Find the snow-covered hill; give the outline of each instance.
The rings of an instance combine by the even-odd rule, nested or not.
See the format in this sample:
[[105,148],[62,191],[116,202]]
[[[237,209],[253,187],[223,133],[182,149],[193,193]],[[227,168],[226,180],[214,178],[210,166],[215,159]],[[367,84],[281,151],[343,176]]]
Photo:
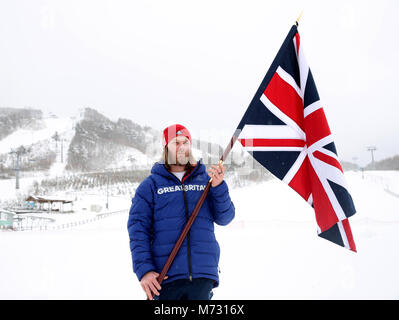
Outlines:
[[20,128],[40,128],[42,125],[42,111],[37,109],[27,108],[4,108],[0,107],[0,140],[3,139],[14,132]]
[[[41,125],[32,126],[30,125],[18,128],[12,133],[0,140],[0,152],[1,178],[14,177],[17,164],[17,154],[23,147],[24,151],[20,153],[19,161],[20,175],[27,177],[37,176],[40,170],[43,174],[52,175],[55,171],[59,172],[64,169],[68,160],[67,155],[67,151],[70,143],[74,135],[74,128],[77,120],[70,118],[62,118],[48,117],[35,121]],[[53,138],[57,137],[57,141]]]
[[[29,145],[33,145],[41,141],[45,140],[49,142],[52,140],[52,136],[57,132],[63,138],[70,137],[71,132],[73,132],[73,128],[74,124],[73,120],[69,118],[49,118],[45,119],[42,119],[42,124],[41,128],[35,129],[21,128],[15,131],[0,141],[0,154],[8,153],[11,149],[19,147],[21,145],[27,146]],[[51,145],[55,144],[54,139],[51,143]]]

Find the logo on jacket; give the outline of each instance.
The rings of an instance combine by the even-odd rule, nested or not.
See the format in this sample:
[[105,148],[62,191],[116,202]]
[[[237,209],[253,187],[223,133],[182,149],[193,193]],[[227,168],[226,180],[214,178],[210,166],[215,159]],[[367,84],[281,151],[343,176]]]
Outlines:
[[[181,186],[175,185],[177,186],[172,186],[168,187],[158,188],[157,193],[160,194],[171,192],[182,191],[182,186]],[[184,187],[184,191],[202,191],[204,190],[206,186],[204,185],[185,185]]]

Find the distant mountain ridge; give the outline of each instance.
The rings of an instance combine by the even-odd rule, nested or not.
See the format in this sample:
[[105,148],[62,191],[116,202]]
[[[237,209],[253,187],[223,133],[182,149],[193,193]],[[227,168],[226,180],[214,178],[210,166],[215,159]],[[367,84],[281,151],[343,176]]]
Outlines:
[[[4,123],[10,124],[0,140],[0,176],[6,172],[5,179],[14,172],[17,158],[9,153],[13,149],[17,149],[22,145],[30,151],[19,158],[20,171],[48,170],[57,162],[64,161],[64,170],[74,172],[92,172],[113,169],[136,170],[150,170],[154,162],[161,159],[162,151],[162,132],[147,126],[142,126],[129,119],[120,118],[116,121],[112,121],[96,110],[91,108],[83,108],[78,116],[65,119],[59,119],[55,116],[43,117],[43,113],[39,110],[3,108],[1,115]],[[220,145],[193,138],[193,152],[196,159],[207,158],[208,162],[217,163],[223,150]],[[16,115],[21,115],[20,122],[16,121]],[[35,135],[39,137],[31,138]],[[37,134],[40,130],[41,134]]]
[[75,125],[75,134],[69,146],[68,153],[68,162],[66,168],[67,170],[78,171],[100,170],[105,168],[114,162],[115,158],[126,148],[135,149],[145,155],[147,151],[147,145],[153,142],[156,137],[159,133],[155,130],[148,127],[143,127],[133,121],[126,119],[119,119],[115,123],[94,109],[86,108],[82,119]]
[[376,161],[373,165],[372,163],[368,164],[365,168],[367,170],[399,170],[399,155],[395,155],[395,156],[378,161]]

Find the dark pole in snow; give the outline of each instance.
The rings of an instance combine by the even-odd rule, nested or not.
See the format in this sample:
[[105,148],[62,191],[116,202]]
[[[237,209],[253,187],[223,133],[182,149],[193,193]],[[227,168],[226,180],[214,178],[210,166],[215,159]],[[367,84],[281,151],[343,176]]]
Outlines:
[[108,197],[109,183],[109,171],[107,171],[107,198],[106,207],[107,211],[109,207]]
[[11,151],[10,154],[16,154],[16,165],[15,169],[16,173],[16,189],[19,189],[19,179],[20,163],[20,159],[23,154],[25,154],[30,151],[30,148],[26,149],[25,148],[25,147],[21,145],[18,149],[14,150]]
[[61,163],[63,163],[63,143],[64,139],[61,139]]
[[17,152],[16,155],[17,155],[16,164],[16,169],[15,167],[16,173],[16,189],[19,189],[19,173],[20,169],[19,165],[20,157],[20,152]]

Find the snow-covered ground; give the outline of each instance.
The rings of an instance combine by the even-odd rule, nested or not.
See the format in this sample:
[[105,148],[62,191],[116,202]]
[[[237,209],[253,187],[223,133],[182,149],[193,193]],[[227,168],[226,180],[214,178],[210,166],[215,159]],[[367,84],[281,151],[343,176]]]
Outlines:
[[377,184],[378,184],[386,190],[396,194],[399,196],[399,176],[397,175],[397,171],[368,171],[364,174],[364,178]]
[[[276,179],[260,184],[229,191],[236,208],[236,216],[232,223],[224,227],[217,226],[216,233],[221,249],[220,272],[220,287],[214,290],[214,300],[221,299],[399,299],[399,251],[397,247],[399,240],[399,198],[388,192],[375,176],[391,183],[388,190],[395,190],[399,177],[399,172],[365,172],[363,180],[361,172],[345,172],[357,212],[350,220],[358,252],[354,253],[317,236],[316,225],[312,208],[290,188]],[[133,273],[126,225],[130,206],[130,199],[116,197],[113,206],[126,208],[126,212],[66,230],[50,231],[0,232],[1,267],[0,299],[146,299],[136,277]]]

